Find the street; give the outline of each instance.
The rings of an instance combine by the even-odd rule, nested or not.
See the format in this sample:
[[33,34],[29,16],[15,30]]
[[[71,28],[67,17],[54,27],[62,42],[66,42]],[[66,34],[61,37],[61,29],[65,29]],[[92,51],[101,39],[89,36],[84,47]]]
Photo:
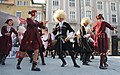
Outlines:
[[108,62],[109,66],[107,70],[103,70],[98,68],[99,66],[99,56],[95,56],[95,59],[92,60],[92,62],[90,62],[90,66],[86,66],[81,64],[83,63],[79,60],[79,56],[77,59],[77,62],[80,66],[80,68],[77,68],[73,67],[73,65],[72,61],[68,55],[66,58],[65,57],[67,64],[65,67],[61,67],[60,68],[61,64],[60,58],[59,60],[57,56],[55,59],[54,59],[49,56],[45,58],[46,65],[43,66],[41,63],[41,59],[38,60],[38,65],[41,69],[41,71],[35,72],[36,71],[31,71],[31,63],[29,63],[29,58],[26,57],[21,64],[22,69],[21,70],[17,70],[16,67],[17,59],[15,58],[8,58],[6,61],[6,65],[0,65],[0,75],[119,75],[120,73],[120,56],[108,56]]

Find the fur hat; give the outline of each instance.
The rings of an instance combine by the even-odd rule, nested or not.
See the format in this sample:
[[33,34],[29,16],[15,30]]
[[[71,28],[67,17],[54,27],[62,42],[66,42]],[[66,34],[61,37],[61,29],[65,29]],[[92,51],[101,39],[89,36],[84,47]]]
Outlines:
[[66,14],[64,11],[65,10],[61,10],[59,9],[55,11],[54,15],[54,19],[57,23],[58,21],[59,23],[58,18],[62,18],[62,19],[66,20],[67,15]]
[[82,24],[84,27],[84,23],[88,23],[89,25],[90,21],[90,18],[86,17],[87,18],[82,18],[81,22],[81,26]]

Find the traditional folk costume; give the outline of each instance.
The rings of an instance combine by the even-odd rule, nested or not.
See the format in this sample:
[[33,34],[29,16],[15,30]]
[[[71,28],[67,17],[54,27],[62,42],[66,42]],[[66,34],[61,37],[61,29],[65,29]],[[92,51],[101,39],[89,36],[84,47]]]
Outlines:
[[79,42],[81,50],[81,55],[80,60],[82,60],[84,66],[85,65],[90,65],[88,63],[90,56],[91,52],[91,48],[88,42],[89,36],[91,35],[88,35],[86,29],[89,23],[90,23],[90,19],[88,18],[83,18],[81,21],[81,27],[78,33],[76,34],[79,35],[80,35],[80,41]]
[[107,56],[106,58],[106,53],[108,50],[108,39],[106,31],[105,33],[106,29],[107,28],[108,28],[112,30],[114,30],[114,28],[108,23],[102,20],[104,20],[104,19],[102,15],[100,14],[96,17],[98,21],[99,22],[95,22],[93,27],[93,31],[95,34],[95,40],[94,44],[96,52],[99,52],[100,54],[100,64],[99,68],[102,69],[107,69],[105,68],[109,65],[106,64],[107,60],[106,62]]
[[[1,35],[0,40],[0,58],[1,56],[0,61],[4,66],[5,64],[5,60],[7,56],[8,56],[10,51],[11,51],[12,47],[12,39],[11,35],[12,33],[16,34],[17,37],[18,35],[18,34],[16,30],[11,26],[8,25],[8,22],[10,21],[14,21],[11,19],[9,19],[5,22],[7,25],[3,26],[1,30],[2,37]],[[11,34],[9,36],[5,34],[7,33]]]
[[[27,24],[27,28],[25,32],[22,40],[20,45],[20,49],[21,53],[25,52],[24,53],[28,51],[34,51],[34,58],[32,63],[32,67],[31,70],[34,71],[40,71],[40,70],[37,66],[36,68],[37,64],[36,60],[37,58],[35,57],[38,57],[39,50],[42,46],[42,42],[39,32],[38,27],[43,28],[45,28],[45,26],[43,26],[43,22],[41,22],[41,23],[36,20],[32,19],[35,18],[37,13],[36,12],[38,11],[35,10],[30,11],[29,13],[32,17],[31,18],[27,18],[27,21],[26,19],[28,26]],[[20,64],[23,59],[23,54],[20,54],[17,65],[17,69],[21,69]]]
[[[65,51],[68,50],[69,53],[74,64],[74,67],[78,67],[78,68],[81,66],[77,65],[77,64],[75,60],[74,55],[72,48],[72,47],[69,42],[71,41],[67,40],[69,41],[65,41],[66,38],[69,38],[73,35],[74,31],[68,23],[62,20],[65,20],[66,15],[64,11],[62,10],[57,10],[54,15],[56,21],[57,19],[58,23],[57,23],[53,32],[53,33],[56,37],[55,38],[57,41],[55,45],[55,50],[56,50],[58,54],[60,59],[61,59],[62,63],[61,67],[64,67],[66,64],[66,62],[63,56]],[[67,35],[67,31],[69,31],[68,37]],[[61,21],[59,20],[62,19]]]

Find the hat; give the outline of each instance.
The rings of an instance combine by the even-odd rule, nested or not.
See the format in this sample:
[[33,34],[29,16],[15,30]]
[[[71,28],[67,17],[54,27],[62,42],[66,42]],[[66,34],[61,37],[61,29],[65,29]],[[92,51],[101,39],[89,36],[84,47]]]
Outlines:
[[98,14],[96,17],[97,21],[99,19],[103,19],[104,21],[104,18],[102,14]]
[[32,10],[27,13],[31,15],[31,16],[35,16],[35,12],[37,12],[37,10]]
[[82,24],[84,27],[84,22],[85,24],[88,23],[89,25],[90,21],[90,18],[88,17],[84,17],[86,18],[82,18],[81,22],[81,26]]
[[[14,21],[11,19],[7,19],[5,23],[8,24],[9,21]],[[12,23],[12,25],[13,25],[13,24]]]
[[7,19],[5,23],[8,24],[9,21],[14,21],[11,19]]
[[58,18],[62,18],[62,19],[66,20],[67,15],[66,14],[64,11],[65,10],[61,10],[59,9],[55,11],[54,15],[54,19],[57,23],[58,21],[59,23]]

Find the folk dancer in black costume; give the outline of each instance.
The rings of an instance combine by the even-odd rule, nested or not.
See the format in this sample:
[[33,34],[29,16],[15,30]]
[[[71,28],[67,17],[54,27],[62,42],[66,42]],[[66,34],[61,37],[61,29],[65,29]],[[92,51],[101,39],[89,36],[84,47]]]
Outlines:
[[91,51],[91,49],[89,45],[87,40],[90,35],[87,35],[86,33],[86,29],[85,28],[89,25],[90,21],[90,19],[88,18],[83,18],[81,21],[81,25],[80,29],[77,34],[78,35],[80,35],[80,39],[79,44],[82,49],[81,51],[81,55],[80,60],[82,60],[84,66],[85,65],[90,65],[88,63]]
[[[72,47],[69,43],[69,41],[70,43],[69,38],[73,35],[74,31],[68,23],[64,21],[66,18],[66,13],[62,10],[58,10],[54,13],[54,17],[55,21],[59,22],[57,23],[55,28],[53,32],[53,33],[56,37],[55,38],[57,41],[55,45],[55,50],[56,50],[58,54],[60,59],[61,59],[62,63],[61,67],[64,67],[66,64],[66,62],[63,56],[66,49],[67,50],[68,50],[69,53],[73,62],[74,66],[75,67],[80,68],[79,64],[78,66],[75,60],[74,54],[72,49],[71,51]],[[68,37],[67,35],[67,31],[69,31]]]

